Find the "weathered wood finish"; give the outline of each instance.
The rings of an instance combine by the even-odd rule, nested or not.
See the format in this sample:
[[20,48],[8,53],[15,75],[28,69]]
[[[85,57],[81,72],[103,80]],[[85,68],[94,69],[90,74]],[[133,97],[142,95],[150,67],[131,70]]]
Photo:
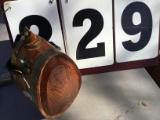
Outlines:
[[[22,72],[23,76],[13,73],[12,75],[15,81],[19,87],[34,103],[39,109],[42,114],[47,118],[53,118],[58,116],[62,114],[72,103],[76,97],[79,91],[81,84],[81,76],[79,70],[76,65],[70,58],[55,47],[42,38],[34,34],[26,29],[25,31],[25,35],[26,34],[24,39],[19,41],[15,48],[14,53],[13,51],[11,62],[15,69]],[[18,51],[18,57],[23,59],[25,63],[24,66],[18,59],[16,53],[17,50]],[[30,87],[30,89],[27,85],[23,78],[23,77],[26,79]]]

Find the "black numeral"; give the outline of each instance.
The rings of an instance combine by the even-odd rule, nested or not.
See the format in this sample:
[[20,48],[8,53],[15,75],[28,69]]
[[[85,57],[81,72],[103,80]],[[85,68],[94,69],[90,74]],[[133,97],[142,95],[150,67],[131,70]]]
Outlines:
[[83,59],[91,58],[96,57],[105,56],[105,43],[97,43],[97,47],[95,48],[89,48],[87,49],[86,47],[94,38],[98,36],[98,34],[102,31],[104,24],[103,18],[101,14],[101,13],[96,10],[92,9],[86,9],[79,11],[75,16],[73,20],[73,27],[76,27],[83,26],[83,21],[86,19],[90,19],[91,21],[91,26],[89,30],[83,37],[79,43],[77,49],[76,53],[76,57],[78,60]]
[[29,16],[28,16],[22,19],[20,23],[19,28],[20,33],[22,33],[24,29],[24,28],[26,25],[29,29],[32,25],[36,25],[39,29],[39,34],[37,34],[47,40],[49,40],[52,35],[52,28],[48,20],[45,18],[41,16],[35,15],[31,15]]
[[[130,35],[135,35],[139,33],[141,33],[139,41],[137,43],[133,43],[132,40],[127,41],[122,43],[125,49],[129,51],[138,51],[144,48],[148,43],[151,37],[152,31],[152,15],[150,10],[146,4],[141,2],[133,2],[127,6],[123,12],[122,17],[122,27],[125,32]],[[133,22],[132,17],[133,19],[133,15],[136,11],[137,12],[141,15],[141,23],[138,25],[134,25]]]

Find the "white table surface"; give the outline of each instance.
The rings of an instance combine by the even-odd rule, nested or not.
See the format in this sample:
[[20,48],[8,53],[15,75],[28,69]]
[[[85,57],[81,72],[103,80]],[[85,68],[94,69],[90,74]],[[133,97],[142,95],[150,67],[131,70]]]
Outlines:
[[[141,69],[128,70],[124,71],[113,72],[100,74],[88,75],[82,77],[83,80],[81,89],[76,99],[69,109],[61,116],[51,120],[160,120],[160,90],[158,86],[156,84],[151,78],[145,70],[145,69],[141,68]],[[48,119],[43,119],[46,120]]]

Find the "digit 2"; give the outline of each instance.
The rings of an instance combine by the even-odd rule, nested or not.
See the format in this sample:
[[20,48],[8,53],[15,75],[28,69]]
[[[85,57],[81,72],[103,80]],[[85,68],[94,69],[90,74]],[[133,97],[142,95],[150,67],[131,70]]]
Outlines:
[[[139,33],[140,31],[141,33],[140,40],[136,43],[134,43],[130,40],[122,43],[124,47],[126,50],[134,52],[134,51],[138,51],[144,48],[148,43],[151,37],[152,31],[152,16],[151,12],[149,8],[145,3],[139,2],[134,2],[130,4],[125,8],[125,9],[122,14],[122,27],[125,32],[130,35],[134,35]],[[134,25],[132,19],[133,15],[136,11],[137,12],[141,15],[141,23],[138,25]]]
[[95,48],[90,48],[86,49],[86,47],[94,38],[98,36],[98,34],[102,31],[104,24],[103,18],[101,14],[101,13],[96,10],[92,9],[84,9],[80,11],[74,16],[73,23],[73,27],[76,27],[83,26],[83,21],[86,19],[90,19],[91,21],[91,26],[89,30],[83,37],[80,41],[77,48],[76,54],[76,58],[77,60],[91,58],[103,56],[105,56],[105,43],[97,43],[97,47]]
[[28,16],[24,18],[20,21],[19,29],[20,33],[22,33],[24,29],[24,28],[26,25],[29,29],[32,25],[36,25],[39,29],[39,36],[43,37],[44,39],[49,40],[52,35],[52,28],[48,20],[45,18],[41,16],[35,15],[30,15],[32,16]]

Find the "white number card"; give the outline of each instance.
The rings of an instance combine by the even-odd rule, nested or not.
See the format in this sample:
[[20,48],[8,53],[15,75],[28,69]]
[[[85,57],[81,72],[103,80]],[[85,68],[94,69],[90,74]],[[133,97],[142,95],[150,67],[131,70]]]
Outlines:
[[160,1],[158,0],[138,0],[140,1],[134,0],[125,0],[121,1],[119,0],[115,0],[115,36],[116,40],[115,44],[116,48],[116,61],[120,63],[123,62],[141,60],[154,58],[158,56],[159,32],[159,16],[160,8],[159,10]]
[[23,0],[19,1],[9,1],[4,3],[4,10],[7,10],[6,15],[6,16],[11,34],[12,35],[12,39],[15,40],[16,37],[19,33],[23,32],[24,27],[26,26],[32,30],[35,34],[37,34],[42,37],[53,42],[59,46],[62,50],[64,52],[65,52],[64,43],[61,29],[58,11],[57,6],[57,2],[55,1],[51,2],[53,3],[48,3],[50,2],[46,0]]
[[92,0],[87,1],[85,0],[22,0],[20,1],[10,1],[4,3],[4,8],[8,24],[13,40],[15,40],[16,36],[23,31],[24,27],[26,26],[32,30],[33,32],[46,39],[52,41],[56,44],[61,47],[62,51],[69,55],[75,62],[83,74],[87,74],[126,69],[149,66],[158,64],[159,39],[159,35],[160,7],[160,0]]
[[90,1],[82,0],[69,0],[67,4],[64,0],[60,0],[61,2],[61,15],[62,15],[65,34],[65,38],[67,51],[68,55],[75,61],[80,69],[111,65],[114,63],[113,43],[112,14],[112,0],[94,0]]

